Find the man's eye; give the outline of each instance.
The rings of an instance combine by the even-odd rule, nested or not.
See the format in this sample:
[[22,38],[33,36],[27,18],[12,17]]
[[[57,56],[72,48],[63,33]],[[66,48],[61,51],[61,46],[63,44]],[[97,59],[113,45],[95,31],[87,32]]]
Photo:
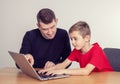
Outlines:
[[50,28],[53,29],[56,27],[54,26],[52,27]]
[[46,31],[48,29],[43,29],[43,31]]

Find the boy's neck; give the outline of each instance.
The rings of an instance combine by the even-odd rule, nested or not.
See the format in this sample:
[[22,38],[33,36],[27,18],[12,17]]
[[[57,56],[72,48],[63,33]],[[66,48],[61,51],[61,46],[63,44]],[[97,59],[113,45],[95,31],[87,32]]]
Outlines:
[[84,47],[84,48],[81,49],[81,51],[83,54],[89,51],[93,46],[92,44],[88,43],[86,43]]

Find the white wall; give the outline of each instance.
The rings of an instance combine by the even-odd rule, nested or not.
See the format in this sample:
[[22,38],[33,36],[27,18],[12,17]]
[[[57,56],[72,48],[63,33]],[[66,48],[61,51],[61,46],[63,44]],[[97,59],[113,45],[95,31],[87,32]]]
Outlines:
[[115,47],[120,48],[120,23],[120,0],[0,0],[0,69],[1,67],[10,66],[14,66],[14,62],[13,61],[8,53],[8,50],[19,52],[20,47],[23,36],[27,30],[32,30],[30,29],[36,28],[36,15],[39,10],[44,7],[47,7],[52,9],[55,11],[56,15],[59,19],[59,22],[58,27],[61,27],[66,29],[67,31],[71,25],[80,20],[82,20],[86,21],[90,25],[92,33],[92,37],[91,42],[99,42],[99,43],[103,48],[106,47]]

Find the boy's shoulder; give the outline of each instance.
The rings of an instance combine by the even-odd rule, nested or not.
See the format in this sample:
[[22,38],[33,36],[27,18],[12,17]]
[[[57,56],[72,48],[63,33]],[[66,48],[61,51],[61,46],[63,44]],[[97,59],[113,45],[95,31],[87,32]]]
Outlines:
[[102,49],[100,45],[96,42],[96,43],[91,44],[94,46],[90,49],[90,51],[94,51],[92,52],[97,51],[101,51]]

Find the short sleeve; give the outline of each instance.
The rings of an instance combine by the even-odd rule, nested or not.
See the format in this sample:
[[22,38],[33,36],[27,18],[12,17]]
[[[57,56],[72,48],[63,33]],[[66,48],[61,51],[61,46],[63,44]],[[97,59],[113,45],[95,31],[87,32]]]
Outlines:
[[75,48],[70,54],[68,57],[69,60],[73,61],[77,61],[77,54],[78,52]]

